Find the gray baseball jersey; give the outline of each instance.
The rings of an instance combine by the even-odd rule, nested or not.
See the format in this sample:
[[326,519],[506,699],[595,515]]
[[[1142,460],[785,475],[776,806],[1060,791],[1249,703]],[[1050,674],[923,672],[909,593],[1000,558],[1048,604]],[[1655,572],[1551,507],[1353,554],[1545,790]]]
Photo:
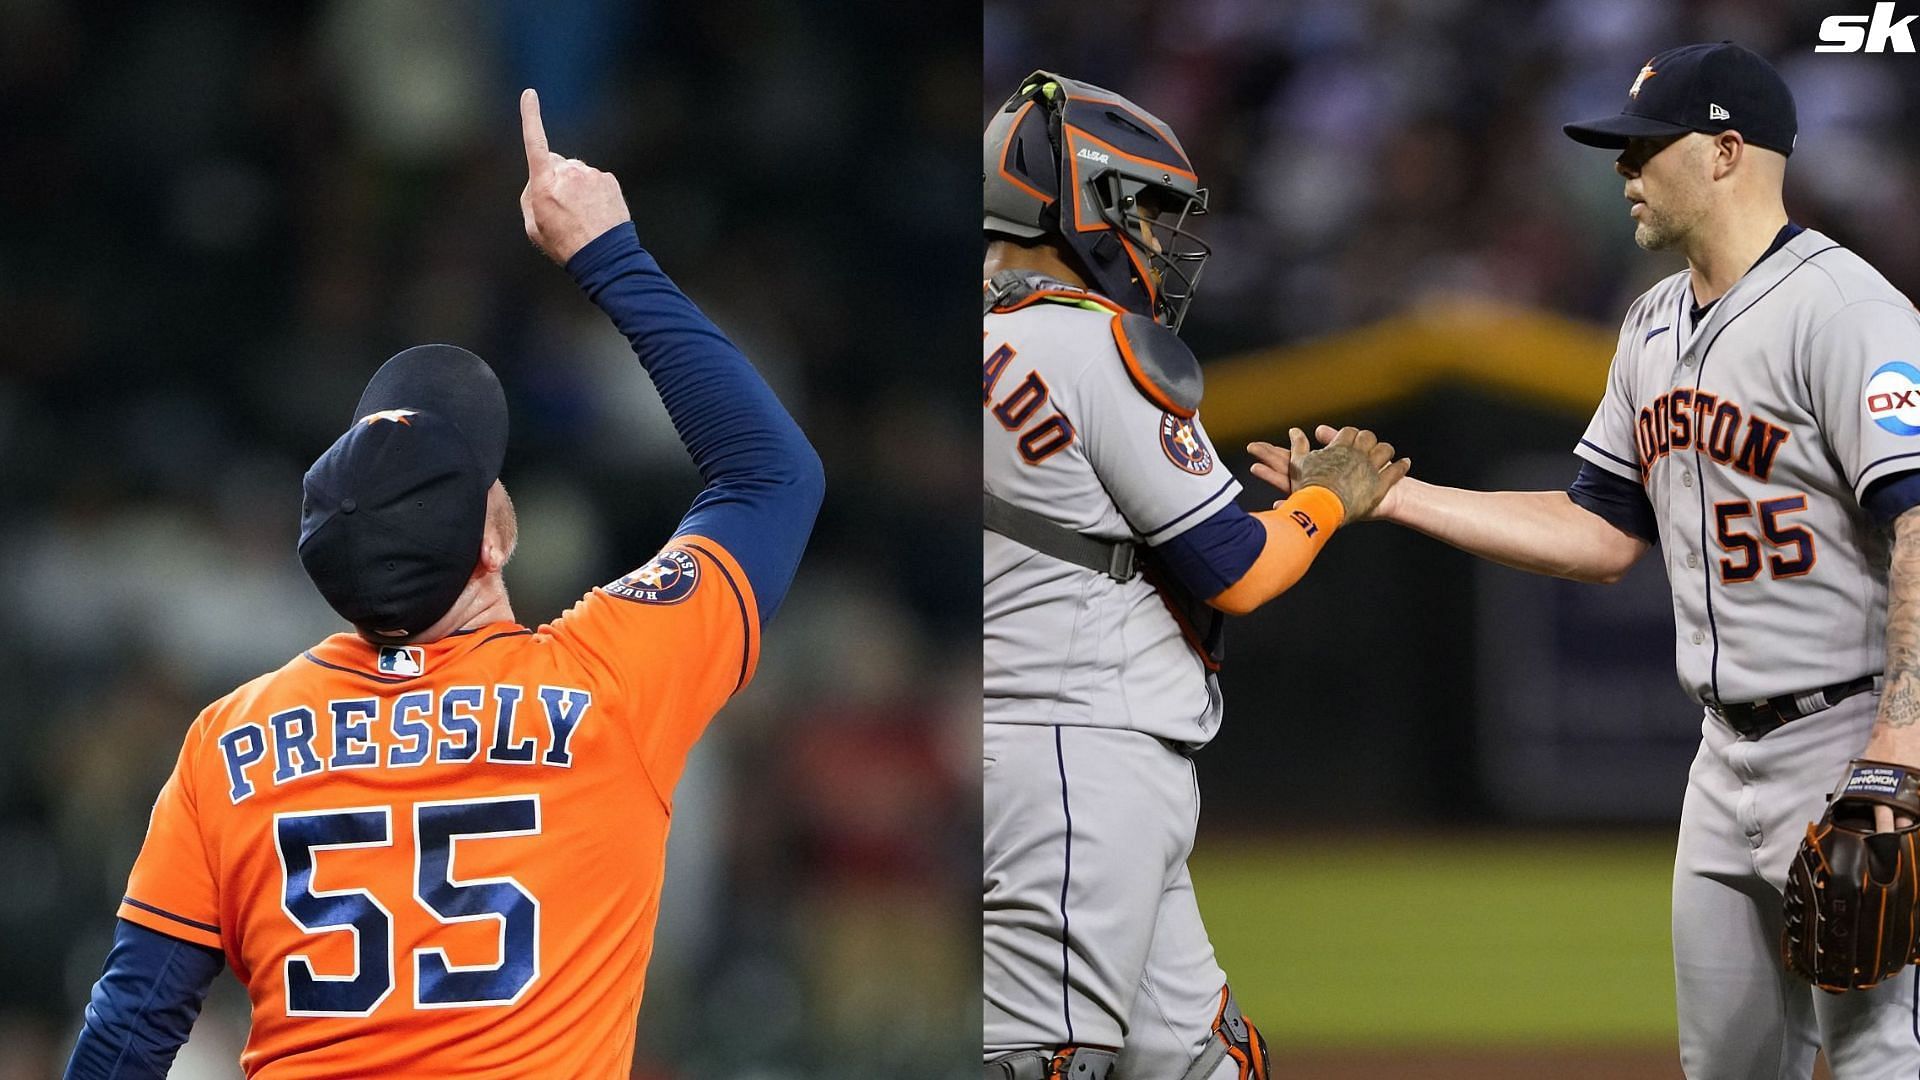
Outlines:
[[[1198,418],[1182,419],[1151,403],[1132,382],[1110,327],[1119,309],[1088,293],[1036,300],[1013,311],[986,315],[983,360],[984,490],[1093,538],[1158,545],[1177,537],[1232,501],[1242,488],[1217,460]],[[1134,730],[1192,746],[1207,743],[1219,726],[1222,709],[1216,684],[1154,588],[1140,577],[1125,583],[1031,550],[993,532],[984,541],[984,718],[986,722],[1108,727]]]
[[[1802,231],[1755,266],[1695,324],[1687,272],[1665,279],[1635,302],[1625,319],[1604,398],[1576,452],[1588,462],[1645,486],[1673,595],[1678,673],[1686,692],[1709,707],[1801,693],[1882,671],[1887,598],[1887,540],[1860,504],[1870,484],[1920,465],[1920,313],[1863,260],[1817,232]],[[1682,811],[1673,890],[1673,937],[1682,1067],[1695,1080],[1807,1076],[1818,1044],[1839,1076],[1913,1075],[1920,1062],[1911,971],[1871,991],[1826,996],[1784,970],[1779,956],[1785,867],[1832,786],[1867,741],[1879,695],[1864,692],[1756,739],[1741,738],[1709,708]]]
[[1660,547],[1673,592],[1678,673],[1685,690],[1702,704],[1740,703],[1807,691],[1881,671],[1884,658],[1888,544],[1859,501],[1875,480],[1920,466],[1920,312],[1865,261],[1818,232],[1806,229],[1753,268],[1694,326],[1688,273],[1666,278],[1632,304],[1622,329],[1606,393],[1575,452],[1593,465],[1643,484],[1658,522]]

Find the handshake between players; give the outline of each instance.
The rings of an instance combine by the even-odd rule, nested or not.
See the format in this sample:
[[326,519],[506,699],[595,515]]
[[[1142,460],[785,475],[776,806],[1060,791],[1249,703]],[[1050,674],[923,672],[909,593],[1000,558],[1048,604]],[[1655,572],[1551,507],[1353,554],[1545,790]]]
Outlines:
[[1389,501],[1399,481],[1409,475],[1411,458],[1393,459],[1394,447],[1369,430],[1347,427],[1337,430],[1328,425],[1318,425],[1315,434],[1322,447],[1315,451],[1302,429],[1289,429],[1290,448],[1283,448],[1258,440],[1247,447],[1256,460],[1250,472],[1287,495],[1304,486],[1319,485],[1331,489],[1340,499],[1348,522],[1388,516]]

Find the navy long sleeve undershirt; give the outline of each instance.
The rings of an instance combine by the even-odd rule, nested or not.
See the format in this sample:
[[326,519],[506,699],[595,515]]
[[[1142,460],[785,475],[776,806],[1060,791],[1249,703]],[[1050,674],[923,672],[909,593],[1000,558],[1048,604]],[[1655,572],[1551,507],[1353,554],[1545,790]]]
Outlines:
[[85,1012],[85,1023],[64,1074],[68,1080],[164,1080],[179,1048],[185,1043],[212,982],[224,965],[221,952],[165,935],[125,920],[119,920],[114,943]]
[[710,537],[733,555],[750,581],[763,625],[777,608],[792,581],[824,494],[824,473],[817,453],[771,390],[736,346],[680,291],[639,243],[633,224],[627,222],[597,237],[568,260],[567,271],[628,339],[660,395],[674,427],[706,483],[675,532]]
[[1205,520],[1173,539],[1155,547],[1165,566],[1182,585],[1201,598],[1212,598],[1239,581],[1259,557],[1269,535],[1258,519],[1236,504],[1228,503]]
[[1891,528],[1895,520],[1907,510],[1920,504],[1920,472],[1904,472],[1880,479],[1869,485],[1861,500],[1863,506],[1881,527]]
[[1578,473],[1566,492],[1573,502],[1606,520],[1620,530],[1651,544],[1658,543],[1658,525],[1653,509],[1642,485],[1636,481],[1620,477],[1583,460]]

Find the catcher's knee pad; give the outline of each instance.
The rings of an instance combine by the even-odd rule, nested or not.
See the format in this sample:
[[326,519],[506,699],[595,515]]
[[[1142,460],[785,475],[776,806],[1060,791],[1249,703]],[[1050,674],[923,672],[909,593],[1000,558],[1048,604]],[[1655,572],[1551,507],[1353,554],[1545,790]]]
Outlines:
[[1108,1080],[1117,1055],[1114,1051],[1087,1047],[1064,1047],[1052,1052],[1033,1050],[1021,1051],[999,1057],[985,1064],[984,1080]]
[[1200,1056],[1193,1061],[1181,1080],[1210,1080],[1221,1067],[1222,1062],[1230,1059],[1237,1068],[1231,1072],[1220,1071],[1219,1075],[1232,1077],[1236,1080],[1268,1080],[1270,1064],[1269,1053],[1265,1039],[1239,1009],[1229,987],[1223,987],[1220,1005],[1212,1026],[1212,1034]]

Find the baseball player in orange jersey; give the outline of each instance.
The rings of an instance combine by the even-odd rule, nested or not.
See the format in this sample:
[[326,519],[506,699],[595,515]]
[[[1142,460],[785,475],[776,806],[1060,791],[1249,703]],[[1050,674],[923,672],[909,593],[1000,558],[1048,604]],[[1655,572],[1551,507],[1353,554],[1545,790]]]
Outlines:
[[357,632],[338,634],[208,707],[193,726],[158,802],[120,910],[116,942],[94,991],[67,1077],[163,1077],[223,960],[248,988],[253,1026],[241,1063],[249,1077],[626,1077],[657,911],[673,790],[690,748],[714,713],[753,675],[762,627],[789,585],[823,494],[819,457],[750,365],[641,250],[616,178],[548,151],[536,96],[527,90],[520,105],[530,178],[521,200],[528,237],[568,271],[630,339],[707,485],[665,548],[634,572],[591,592],[558,620],[533,630],[516,623],[501,575],[516,543],[513,507],[497,478],[506,445],[505,398],[480,358],[447,345],[403,351],[374,375],[347,430],[305,477],[300,557],[319,590]]

